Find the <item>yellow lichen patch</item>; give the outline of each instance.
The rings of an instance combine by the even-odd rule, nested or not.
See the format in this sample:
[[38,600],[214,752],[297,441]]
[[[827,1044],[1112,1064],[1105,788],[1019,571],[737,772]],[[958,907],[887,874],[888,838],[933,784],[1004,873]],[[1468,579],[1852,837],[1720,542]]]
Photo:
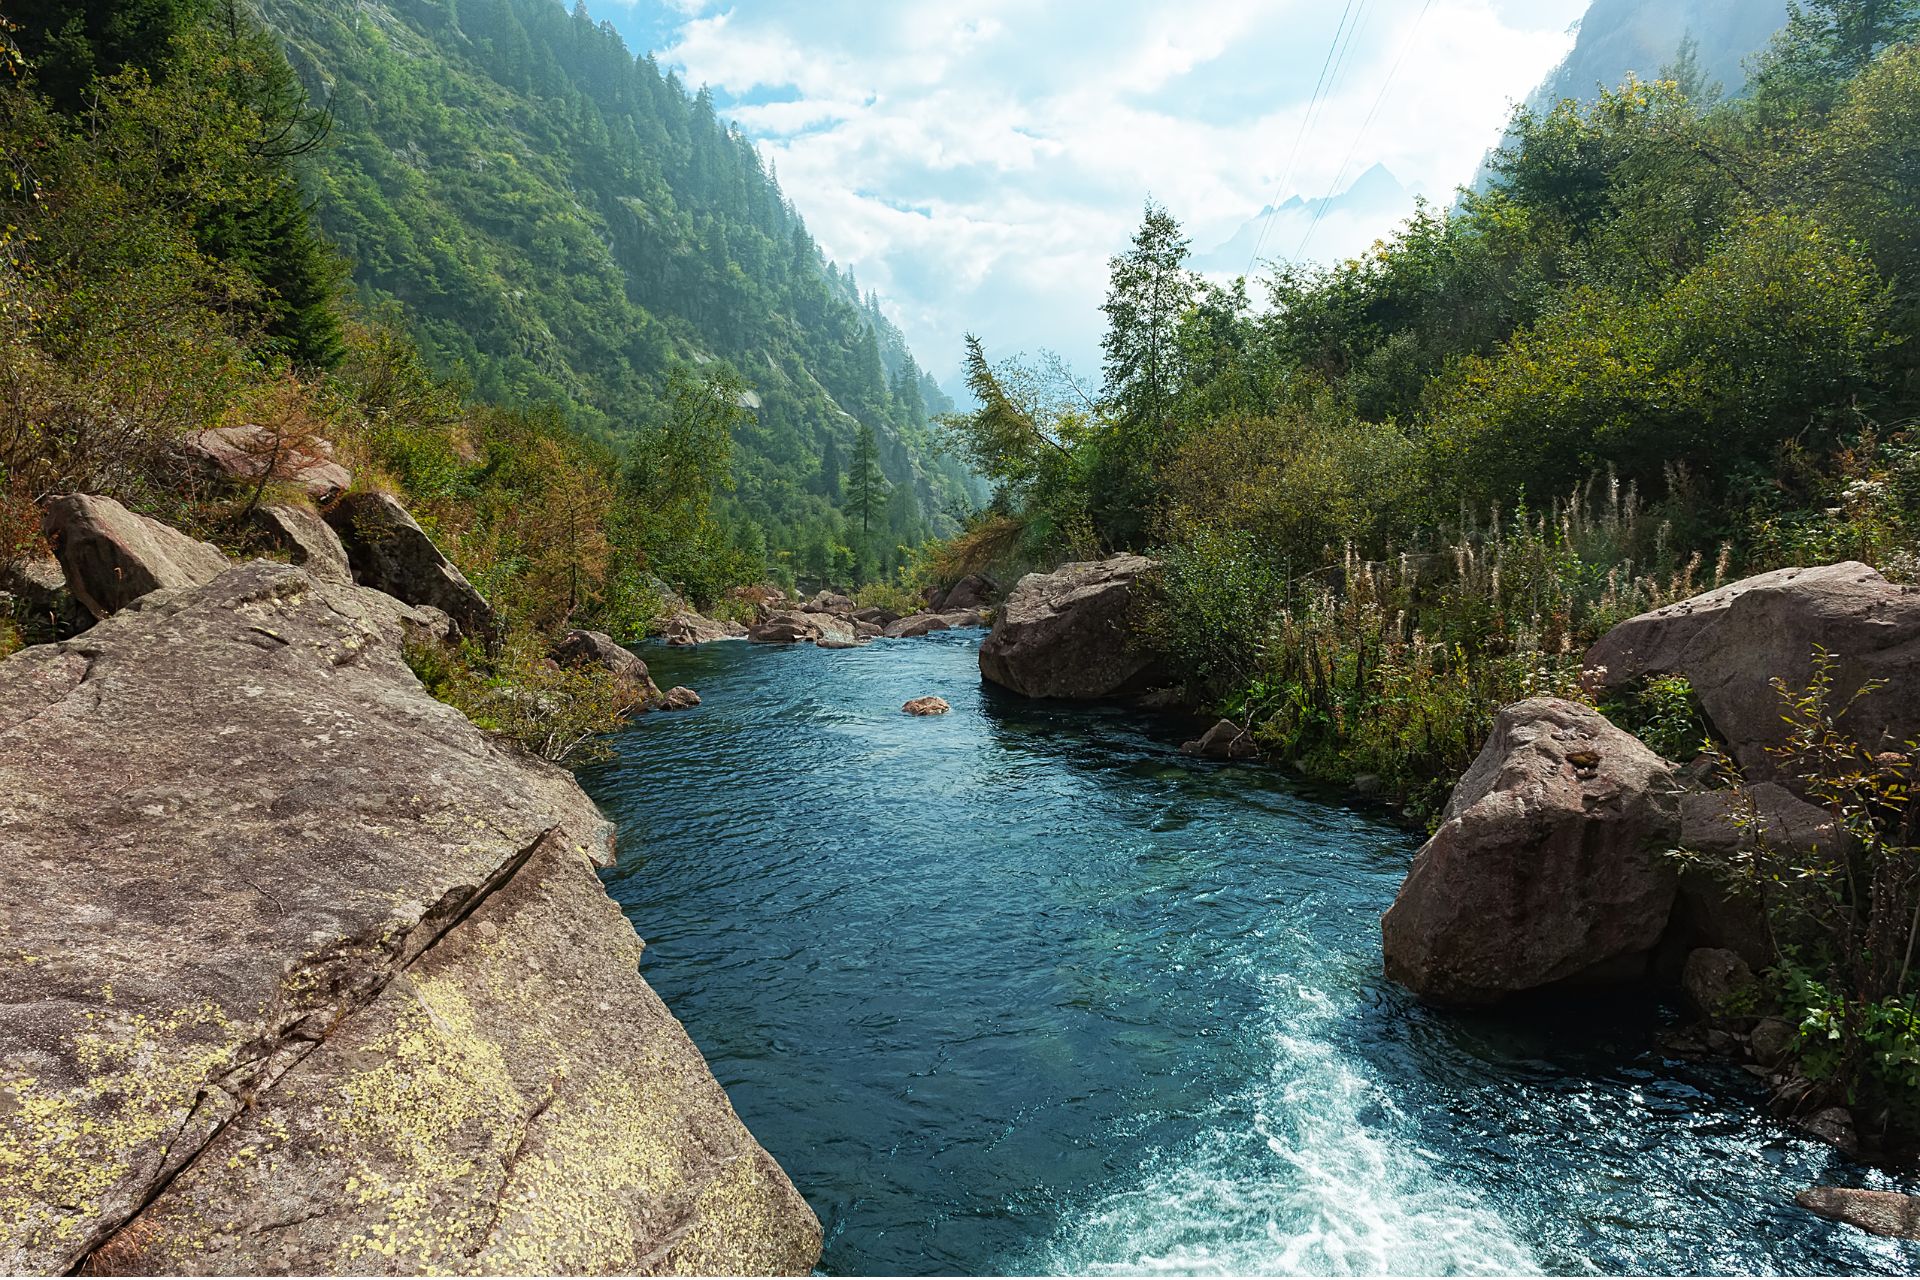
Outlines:
[[224,1073],[242,1039],[221,1009],[209,1003],[160,1017],[88,1014],[91,1029],[74,1035],[69,1047],[84,1076],[77,1084],[58,1086],[32,1076],[0,1077],[0,1094],[7,1098],[10,1121],[0,1132],[0,1239],[30,1255],[56,1256],[76,1241],[101,1209],[103,1199],[138,1170],[152,1171],[165,1151],[157,1145],[176,1131],[209,1081]]
[[383,1061],[350,1077],[341,1088],[341,1100],[327,1115],[356,1157],[349,1185],[368,1227],[343,1245],[343,1260],[410,1257],[423,1269],[444,1269],[480,1243],[491,1224],[492,1194],[475,1194],[474,1179],[493,1179],[518,1145],[530,1106],[513,1083],[498,1045],[476,1029],[473,1011],[464,994],[452,983],[424,977],[411,982],[412,993],[397,1000],[394,1023],[371,1047]]
[[650,1206],[665,1219],[668,1206],[693,1194],[687,1183],[687,1160],[702,1147],[690,1137],[678,1073],[656,1058],[633,1061],[629,1075],[599,1077],[581,1097],[556,1099],[540,1120],[538,1150],[520,1159],[502,1198],[501,1225],[485,1268],[499,1273],[630,1271],[638,1260],[634,1237],[635,1204]]
[[807,1212],[750,1152],[743,1152],[732,1160],[703,1187],[688,1217],[687,1230],[670,1254],[668,1270],[680,1275],[741,1274],[777,1274],[810,1267],[817,1256],[817,1241],[806,1228]]

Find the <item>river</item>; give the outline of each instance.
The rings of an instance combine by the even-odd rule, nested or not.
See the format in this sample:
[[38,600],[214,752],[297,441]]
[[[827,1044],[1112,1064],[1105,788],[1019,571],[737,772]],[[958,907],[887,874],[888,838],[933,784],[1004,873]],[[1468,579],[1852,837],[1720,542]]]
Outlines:
[[[700,709],[640,718],[581,780],[621,828],[622,862],[606,883],[648,943],[643,973],[686,1026],[752,1131],[783,1165],[824,1223],[826,1273],[1915,1273],[1920,1251],[1817,1219],[1791,1205],[1793,1191],[1820,1181],[1896,1185],[1767,1119],[1759,1084],[1733,1065],[1685,1063],[1657,1048],[1663,1010],[1631,1006],[1472,1017],[1426,1010],[1381,977],[1379,923],[1416,845],[1404,831],[1263,769],[1184,759],[1167,726],[1130,711],[1034,703],[980,686],[975,631],[844,651],[731,644],[643,651],[660,681],[699,688]],[[899,705],[924,693],[947,698],[952,715],[915,720]]]

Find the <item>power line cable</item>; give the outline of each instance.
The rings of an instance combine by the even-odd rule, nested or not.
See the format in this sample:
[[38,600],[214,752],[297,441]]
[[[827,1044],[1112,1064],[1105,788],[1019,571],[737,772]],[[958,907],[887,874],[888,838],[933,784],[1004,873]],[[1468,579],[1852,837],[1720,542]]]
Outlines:
[[1311,128],[1317,109],[1321,104],[1323,88],[1330,91],[1329,72],[1335,67],[1337,54],[1341,51],[1342,34],[1348,31],[1348,22],[1353,13],[1355,0],[1347,0],[1335,30],[1306,111],[1303,116],[1280,180],[1267,207],[1267,212],[1244,274],[1250,274],[1277,212],[1277,204],[1291,179],[1304,138]]
[[1418,31],[1432,4],[1432,0],[1425,1],[1369,112],[1365,118],[1326,196],[1321,202],[1292,259],[1295,263],[1300,260],[1306,247],[1325,214],[1332,199],[1344,181],[1361,143],[1376,117],[1392,85],[1414,44]]

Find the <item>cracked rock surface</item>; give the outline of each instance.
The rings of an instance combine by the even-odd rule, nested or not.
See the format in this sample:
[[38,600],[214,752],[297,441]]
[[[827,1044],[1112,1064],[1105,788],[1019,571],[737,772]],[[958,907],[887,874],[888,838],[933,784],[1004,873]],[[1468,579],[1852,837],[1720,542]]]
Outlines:
[[740,1124],[699,1053],[635,971],[640,944],[591,871],[611,858],[611,830],[568,774],[498,749],[457,712],[429,698],[400,659],[388,606],[366,591],[260,561],[114,616],[72,641],[25,650],[0,665],[0,1251],[0,1272],[314,1272],[805,1271],[818,1257],[819,1227],[786,1178]]

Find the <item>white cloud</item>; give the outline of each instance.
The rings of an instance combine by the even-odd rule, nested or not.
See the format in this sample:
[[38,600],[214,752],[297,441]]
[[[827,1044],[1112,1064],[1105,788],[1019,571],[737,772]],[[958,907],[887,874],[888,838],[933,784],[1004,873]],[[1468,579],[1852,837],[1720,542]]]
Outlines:
[[[1095,357],[1107,257],[1126,242],[1149,191],[1181,218],[1201,250],[1223,240],[1266,203],[1298,193],[1312,200],[1381,161],[1407,186],[1443,201],[1498,137],[1511,102],[1524,96],[1565,52],[1585,0],[1434,0],[1415,30],[1425,0],[1362,2],[1345,64],[1307,131],[1302,128],[1339,9],[1313,0],[1197,0],[1178,6],[1139,0],[1040,5],[1013,0],[876,5],[859,0],[738,0],[723,9],[703,0],[670,0],[685,16],[660,56],[690,83],[713,85],[723,109],[760,142],[821,245],[884,297],[929,367],[944,375],[957,364],[961,333],[976,330],[996,352],[1053,347],[1084,367]],[[1330,218],[1315,231],[1308,256],[1354,252],[1389,227]],[[1382,99],[1382,87],[1404,48],[1407,57]],[[1378,101],[1379,111],[1363,138],[1359,128]]]

